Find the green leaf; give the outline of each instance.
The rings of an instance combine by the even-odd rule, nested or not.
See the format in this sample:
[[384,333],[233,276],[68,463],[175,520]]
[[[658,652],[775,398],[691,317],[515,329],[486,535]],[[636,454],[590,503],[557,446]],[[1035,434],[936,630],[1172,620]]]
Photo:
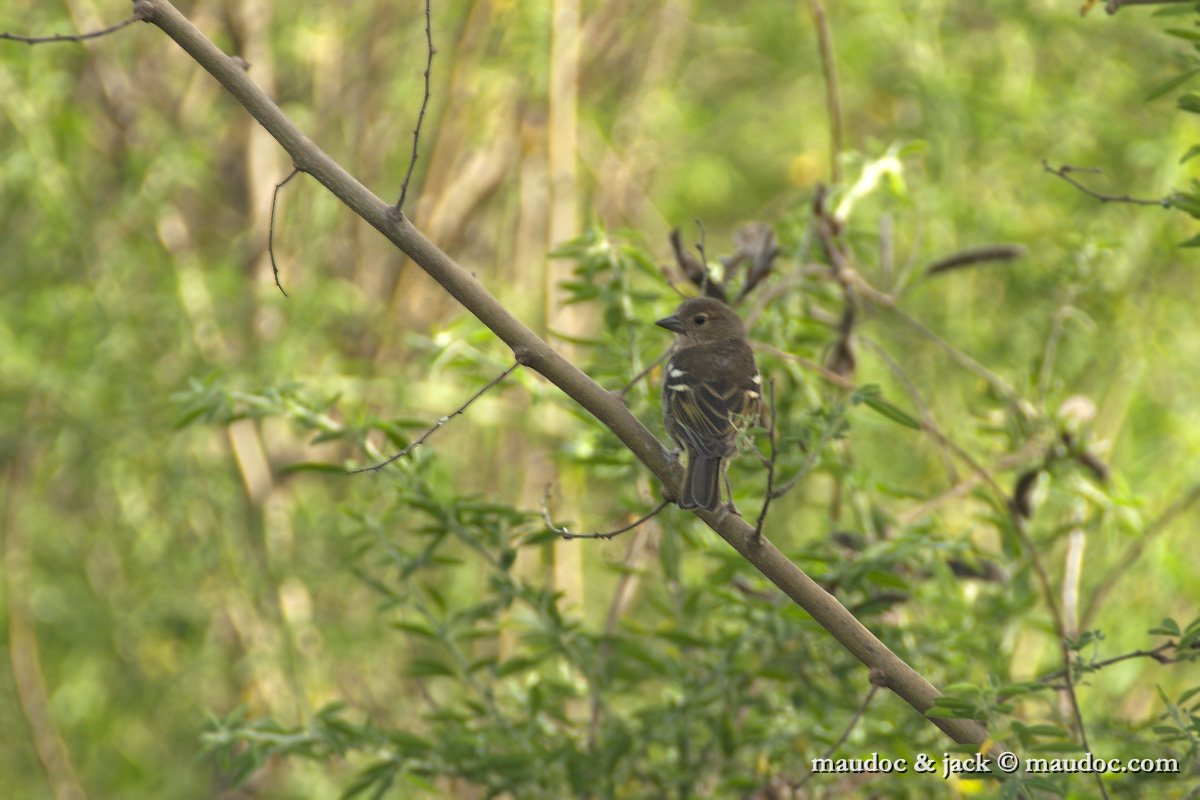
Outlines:
[[1200,145],[1192,145],[1180,159],[1179,162],[1181,164],[1185,163],[1197,155],[1200,155]]
[[1200,68],[1194,68],[1179,75],[1175,76],[1152,89],[1144,98],[1144,102],[1149,102],[1159,98],[1188,82],[1190,79],[1200,72]]
[[1182,248],[1183,247],[1191,248],[1192,247],[1200,247],[1200,233],[1179,244],[1178,246]]
[[437,641],[443,638],[426,625],[422,623],[413,621],[398,621],[392,623],[392,627],[424,638]]
[[1163,31],[1168,35],[1189,41],[1200,42],[1200,31],[1189,29],[1170,28]]
[[453,677],[457,675],[457,671],[450,666],[436,660],[423,658],[419,659],[414,659],[408,669],[407,674],[412,677]]
[[1200,114],[1200,94],[1190,92],[1183,95],[1178,99],[1177,104],[1180,109],[1186,112]]
[[868,394],[862,397],[863,402],[878,413],[896,423],[915,430],[921,430],[921,425],[915,419],[893,404],[885,400],[881,396]]
[[299,462],[280,468],[281,474],[289,474],[303,472],[315,472],[345,474],[347,470],[341,465],[322,462]]
[[1155,11],[1149,16],[1154,17],[1165,17],[1191,15],[1200,12],[1200,4],[1181,4],[1179,5],[1172,5]]

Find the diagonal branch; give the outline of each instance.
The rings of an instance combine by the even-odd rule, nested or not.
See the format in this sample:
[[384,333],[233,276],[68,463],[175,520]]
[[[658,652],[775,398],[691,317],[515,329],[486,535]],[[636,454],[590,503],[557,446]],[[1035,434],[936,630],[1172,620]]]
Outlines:
[[1170,208],[1172,204],[1170,197],[1155,199],[1136,198],[1127,194],[1121,195],[1115,195],[1100,193],[1090,188],[1071,176],[1072,173],[1080,173],[1099,172],[1098,168],[1083,168],[1066,165],[1057,168],[1051,167],[1046,160],[1042,160],[1043,170],[1059,177],[1085,194],[1094,198],[1103,203],[1116,202],[1144,206],[1156,206],[1164,208]]
[[79,42],[99,38],[111,34],[128,26],[140,20],[136,15],[105,28],[81,34],[66,34],[36,37],[19,35],[6,32],[0,32],[0,40],[8,40],[32,45],[49,43],[70,42]]
[[558,525],[553,522],[549,508],[549,498],[551,490],[551,484],[546,484],[540,508],[542,519],[548,530],[558,534],[563,540],[588,539],[599,539],[610,540],[619,535],[635,529],[660,513],[673,502],[668,500],[662,500],[654,509],[630,523],[608,531],[588,533],[577,533],[570,531],[567,527]]
[[418,438],[412,442],[402,450],[384,461],[374,465],[349,471],[349,474],[359,474],[367,472],[377,472],[392,463],[402,458],[424,443],[428,438],[447,424],[456,416],[462,415],[466,409],[484,394],[506,378],[519,367],[520,363],[514,363],[491,380],[451,413],[440,418]]
[[[312,142],[249,77],[232,58],[220,50],[166,0],[136,0],[135,15],[159,28],[217,79],[284,148],[296,167],[315,178],[354,212],[388,238],[513,350],[518,362],[541,374],[608,428],[660,480],[669,494],[678,490],[684,469],[632,414],[617,395],[603,389],[514,317],[478,280],[426,238],[396,209],[377,197]],[[870,670],[875,683],[892,690],[920,713],[927,711],[941,693],[858,621],[847,609],[778,550],[765,536],[756,539],[752,526],[736,515],[698,511],[698,516],[829,632]],[[982,746],[989,739],[986,728],[975,720],[930,717],[930,721],[958,742]]]

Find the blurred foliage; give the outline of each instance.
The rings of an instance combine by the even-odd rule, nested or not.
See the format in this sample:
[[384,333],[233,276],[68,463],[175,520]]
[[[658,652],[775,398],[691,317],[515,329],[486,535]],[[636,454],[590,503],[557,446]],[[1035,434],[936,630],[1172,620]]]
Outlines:
[[[933,775],[806,777],[811,758],[942,756],[949,740],[891,694],[871,691],[865,669],[692,516],[672,509],[617,541],[556,543],[538,511],[547,479],[560,483],[548,511],[580,531],[625,522],[653,506],[658,490],[614,437],[533,374],[519,369],[382,474],[341,474],[399,451],[510,364],[512,356],[425,277],[303,175],[282,190],[275,241],[288,299],[274,288],[265,249],[272,188],[291,168],[275,146],[177,47],[147,25],[81,45],[0,44],[0,453],[3,463],[0,772],[13,796],[171,797],[812,797],[1097,796],[1092,775],[1028,775],[1001,784]],[[838,245],[864,280],[901,310],[859,297],[850,341],[841,336],[848,309],[812,211],[818,183],[831,183],[824,81],[809,4],[585,3],[581,13],[576,198],[591,220],[572,241],[550,241],[547,184],[554,16],[548,3],[434,2],[434,92],[408,207],[416,222],[516,312],[546,335],[549,276],[565,268],[573,357],[600,383],[617,391],[662,354],[668,337],[650,324],[674,307],[670,228],[736,290],[754,267],[731,257],[746,220],[768,221],[779,247],[770,274],[741,299],[777,400],[777,484],[795,488],[772,503],[766,535],[945,694],[935,713],[978,717],[1019,755],[1080,756],[1082,741],[1064,694],[1064,658],[1033,558],[1048,572],[1054,603],[1079,624],[1066,646],[1091,752],[1101,758],[1178,758],[1182,773],[1105,775],[1110,795],[1182,797],[1200,787],[1196,509],[1200,382],[1193,241],[1197,7],[1078,17],[1076,2],[829,3],[847,137],[826,202]],[[397,195],[422,84],[424,40],[420,3],[196,2],[180,5],[219,45],[237,53],[308,135],[386,198]],[[127,4],[11,2],[0,11],[0,30],[40,35],[114,23]],[[1041,161],[1103,168],[1087,185],[1105,193],[1167,199],[1182,215],[1095,200],[1042,170]],[[752,519],[765,493],[762,465],[746,454],[731,469],[739,509]],[[1024,246],[1026,258],[929,271],[949,254],[1002,241]],[[624,395],[632,410],[661,436],[656,373]],[[562,547],[583,553],[582,586],[563,583]],[[931,427],[989,471],[986,482]],[[836,366],[847,390],[812,365]]]

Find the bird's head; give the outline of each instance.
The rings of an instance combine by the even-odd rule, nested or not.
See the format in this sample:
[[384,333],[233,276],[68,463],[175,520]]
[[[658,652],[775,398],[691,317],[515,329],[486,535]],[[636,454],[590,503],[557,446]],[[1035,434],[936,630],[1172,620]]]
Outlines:
[[742,321],[735,311],[721,301],[706,297],[688,299],[676,309],[673,315],[657,321],[657,325],[678,334],[680,343],[685,346],[709,343],[746,336]]

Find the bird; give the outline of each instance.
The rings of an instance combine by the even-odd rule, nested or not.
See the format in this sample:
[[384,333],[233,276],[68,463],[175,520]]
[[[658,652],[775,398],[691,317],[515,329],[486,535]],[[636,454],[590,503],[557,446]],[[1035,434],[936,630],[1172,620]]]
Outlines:
[[665,426],[671,438],[687,452],[686,471],[678,504],[683,509],[700,508],[715,512],[720,504],[720,483],[729,459],[736,454],[738,433],[759,418],[761,412],[762,380],[741,319],[733,309],[716,298],[698,297],[684,301],[671,316],[658,320],[656,324],[676,334],[676,347],[664,370],[662,399]]

